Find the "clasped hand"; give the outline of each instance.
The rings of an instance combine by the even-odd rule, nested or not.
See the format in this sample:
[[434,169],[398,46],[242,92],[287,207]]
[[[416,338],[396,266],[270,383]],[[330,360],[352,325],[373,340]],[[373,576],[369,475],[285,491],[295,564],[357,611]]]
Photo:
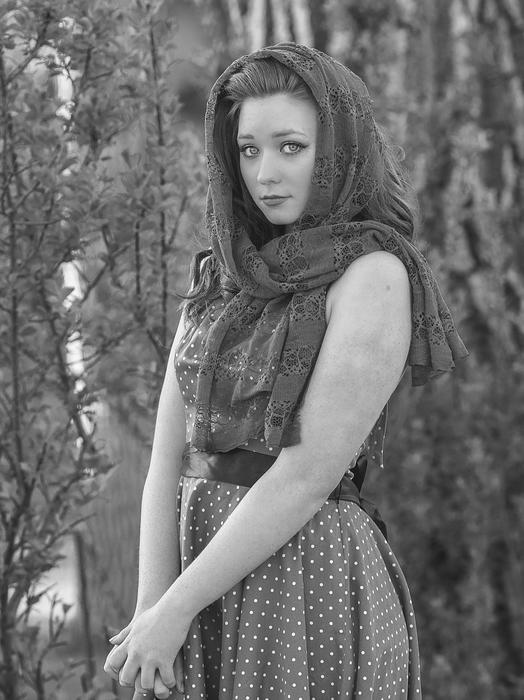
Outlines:
[[172,690],[175,686],[179,692],[183,693],[183,671],[181,650],[188,633],[190,621],[176,617],[167,608],[164,602],[160,601],[155,605],[132,619],[129,624],[110,640],[115,646],[108,655],[103,669],[123,686],[135,686],[136,690],[151,691],[150,697],[167,698],[172,694]]

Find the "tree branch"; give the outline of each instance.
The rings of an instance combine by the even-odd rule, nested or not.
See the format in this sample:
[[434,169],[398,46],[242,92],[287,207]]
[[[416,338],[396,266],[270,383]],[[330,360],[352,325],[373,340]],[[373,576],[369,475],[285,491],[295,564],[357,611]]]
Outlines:
[[[161,328],[160,332],[161,344],[165,347],[167,340],[167,313],[168,291],[167,241],[166,220],[166,216],[163,207],[160,212],[160,241],[161,287],[162,291],[161,296]],[[160,71],[159,60],[155,37],[153,20],[150,15],[149,34],[150,47],[155,97],[155,110],[157,129],[157,145],[162,149],[165,144],[161,94],[159,82],[160,80]],[[159,182],[162,193],[165,185],[165,168],[160,164],[159,173]],[[151,338],[149,331],[147,335]]]
[[47,31],[53,18],[50,11],[46,10],[43,14],[43,20],[35,40],[35,45],[24,60],[6,76],[5,82],[6,86],[16,80],[18,76],[22,74],[31,62],[36,58],[41,47],[45,44],[46,40]]

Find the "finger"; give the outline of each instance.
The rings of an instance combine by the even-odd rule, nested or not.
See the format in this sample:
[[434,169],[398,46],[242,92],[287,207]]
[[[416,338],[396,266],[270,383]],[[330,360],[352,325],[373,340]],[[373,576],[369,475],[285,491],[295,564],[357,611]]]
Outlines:
[[109,652],[104,665],[104,671],[112,678],[117,681],[119,681],[119,674],[122,666],[125,662],[127,657],[127,650],[120,647],[115,647]]
[[155,667],[150,664],[146,664],[142,665],[140,672],[136,678],[135,685],[136,688],[141,687],[145,691],[153,691],[155,674]]
[[175,674],[173,665],[165,664],[160,664],[158,668],[158,675],[160,676],[160,680],[164,683],[165,686],[171,689],[175,686],[176,682]]
[[158,672],[157,672],[155,676],[154,685],[154,693],[155,697],[161,700],[168,700],[173,694],[172,689],[165,684],[162,680]]
[[136,660],[127,657],[125,662],[120,671],[119,678],[119,682],[121,686],[128,687],[134,687],[136,678],[139,673],[139,666]]
[[133,695],[132,700],[154,700],[154,692],[153,690],[135,689],[135,691]]
[[174,670],[175,677],[176,681],[176,685],[178,689],[181,693],[184,693],[184,680],[183,657],[182,648],[178,653],[175,659]]
[[104,665],[104,669],[105,673],[109,675],[112,679],[118,682],[119,680],[119,669],[114,668],[110,666],[107,663]]
[[133,700],[154,700],[155,697],[152,682],[149,688],[143,686],[141,681],[142,677],[142,672],[136,676],[135,681],[135,691],[133,695]]
[[112,644],[120,644],[128,635],[132,628],[132,624],[131,622],[119,632],[110,638],[109,641]]
[[128,655],[127,650],[127,645],[119,645],[112,648],[107,657],[107,661],[111,667],[115,668],[120,670],[126,660]]

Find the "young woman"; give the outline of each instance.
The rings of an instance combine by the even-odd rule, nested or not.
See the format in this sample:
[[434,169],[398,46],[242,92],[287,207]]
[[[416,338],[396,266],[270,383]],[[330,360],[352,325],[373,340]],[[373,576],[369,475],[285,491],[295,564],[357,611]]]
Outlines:
[[412,242],[414,224],[405,181],[374,120],[370,98],[362,81],[345,67],[320,51],[295,44],[280,44],[238,59],[224,72],[211,91],[206,114],[206,146],[210,178],[205,223],[211,248],[196,255],[191,290],[173,345],[159,406],[151,463],[143,494],[138,601],[132,621],[115,638],[105,668],[116,680],[136,688],[135,697],[165,698],[180,691],[188,700],[278,700],[420,698],[419,659],[414,615],[406,581],[384,536],[382,523],[359,495],[366,462],[381,463],[388,401],[408,365],[415,386],[453,368],[455,360],[467,355],[429,266]]

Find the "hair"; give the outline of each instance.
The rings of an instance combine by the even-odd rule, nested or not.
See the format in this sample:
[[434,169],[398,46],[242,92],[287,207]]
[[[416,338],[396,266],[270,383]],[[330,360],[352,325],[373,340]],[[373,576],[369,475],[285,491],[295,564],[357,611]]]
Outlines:
[[[252,200],[240,172],[240,159],[237,138],[240,107],[246,99],[284,93],[296,98],[316,103],[308,86],[295,72],[275,59],[269,57],[248,63],[238,72],[229,77],[217,102],[214,126],[214,142],[219,165],[229,177],[232,183],[233,213],[244,227],[255,246],[259,248],[273,238],[283,234],[284,227],[271,224]],[[390,144],[384,130],[377,126],[383,141],[384,175],[382,185],[372,199],[353,219],[360,220],[372,219],[389,225],[410,240],[415,237],[418,208],[416,195],[401,163],[404,157],[403,150],[393,148]],[[222,290],[218,260],[211,249],[205,249],[195,254],[190,267],[190,289],[184,294],[179,294],[189,313],[198,313],[208,302],[221,296]]]

